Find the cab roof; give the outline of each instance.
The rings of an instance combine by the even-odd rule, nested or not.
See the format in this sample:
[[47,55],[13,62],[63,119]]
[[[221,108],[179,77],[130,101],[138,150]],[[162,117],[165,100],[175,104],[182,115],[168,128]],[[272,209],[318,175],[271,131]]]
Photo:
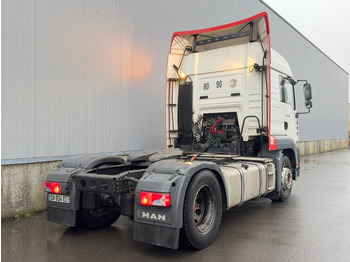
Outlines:
[[269,27],[268,16],[266,12],[264,12],[249,18],[232,23],[204,29],[188,31],[175,32],[173,35],[171,44],[170,53],[183,53],[187,47],[187,49],[191,48],[193,52],[199,52],[236,45],[240,45],[251,42],[260,41],[269,47],[265,49],[269,50],[270,45],[269,36],[270,31]]

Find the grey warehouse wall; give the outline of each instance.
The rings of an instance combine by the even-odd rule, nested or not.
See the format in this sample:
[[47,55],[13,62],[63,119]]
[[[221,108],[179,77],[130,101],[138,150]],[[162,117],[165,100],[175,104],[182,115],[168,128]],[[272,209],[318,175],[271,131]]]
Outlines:
[[[172,33],[176,31],[210,27],[236,21],[267,10],[270,18],[272,47],[284,56],[290,64],[296,78],[308,79],[313,85],[313,99],[314,107],[310,116],[300,116],[300,141],[347,138],[348,75],[259,0],[187,1],[135,0],[111,1],[83,0],[72,1],[52,0],[3,0],[2,5],[2,84],[2,164],[6,164],[60,159],[65,156],[88,153],[120,153],[134,150],[165,147],[165,74],[167,57]],[[303,109],[301,92],[298,92],[299,108]]]

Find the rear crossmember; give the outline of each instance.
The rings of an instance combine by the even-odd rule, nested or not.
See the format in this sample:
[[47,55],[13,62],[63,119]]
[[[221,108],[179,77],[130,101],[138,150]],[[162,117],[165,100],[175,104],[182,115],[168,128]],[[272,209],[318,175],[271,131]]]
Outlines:
[[139,178],[141,178],[146,169],[141,169],[139,170],[135,170],[125,171],[117,175],[105,175],[101,174],[89,173],[84,172],[76,175],[74,182],[75,188],[81,191],[86,191],[98,193],[117,194],[129,193],[134,192]]

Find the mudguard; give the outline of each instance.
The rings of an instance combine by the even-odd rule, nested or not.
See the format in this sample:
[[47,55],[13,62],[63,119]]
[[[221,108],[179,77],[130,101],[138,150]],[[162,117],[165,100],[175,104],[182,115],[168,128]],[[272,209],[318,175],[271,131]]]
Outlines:
[[[206,169],[211,170],[222,178],[222,173],[218,165],[212,162],[202,161],[185,162],[180,160],[165,160],[154,163],[148,168],[143,176],[139,181],[135,191],[134,227],[134,240],[175,249],[178,248],[179,236],[179,231],[183,224],[183,211],[184,201],[187,189],[192,176],[201,170]],[[140,198],[141,191],[170,193],[171,197],[171,206],[167,207],[145,206],[141,205]]]
[[[274,136],[276,140],[277,144],[277,150],[281,151],[288,150],[290,151],[290,160],[292,165],[295,169],[295,175],[293,178],[295,181],[300,175],[300,166],[296,163],[300,163],[300,156],[299,149],[296,145],[294,141],[294,140],[287,136]],[[271,151],[272,154],[275,151]]]
[[75,186],[73,182],[75,176],[96,166],[105,163],[125,164],[125,160],[121,157],[117,156],[89,155],[84,155],[82,156],[77,156],[66,159],[59,163],[56,169],[48,175],[46,181],[51,182],[58,182],[63,185],[65,190],[62,193],[70,196],[70,203],[51,202],[47,197],[47,219],[49,221],[69,226],[76,226],[76,213],[79,209],[80,205],[80,192]]
[[93,155],[81,155],[68,158],[64,160],[59,163],[58,168],[77,168],[87,170],[92,168],[100,164],[107,163],[125,164],[125,159],[119,156],[110,156],[91,154]]

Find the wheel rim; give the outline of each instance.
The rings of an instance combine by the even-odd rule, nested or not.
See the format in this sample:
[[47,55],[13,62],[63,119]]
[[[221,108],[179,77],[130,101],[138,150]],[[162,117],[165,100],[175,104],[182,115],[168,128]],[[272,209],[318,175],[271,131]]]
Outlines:
[[284,191],[287,191],[291,189],[292,187],[292,180],[293,180],[292,176],[292,172],[289,168],[285,166],[282,170],[282,187]]
[[207,185],[205,185],[200,188],[197,192],[194,199],[193,210],[193,218],[195,226],[197,230],[203,233],[206,232],[210,228],[213,223],[215,216],[215,208],[214,195],[212,189]]

